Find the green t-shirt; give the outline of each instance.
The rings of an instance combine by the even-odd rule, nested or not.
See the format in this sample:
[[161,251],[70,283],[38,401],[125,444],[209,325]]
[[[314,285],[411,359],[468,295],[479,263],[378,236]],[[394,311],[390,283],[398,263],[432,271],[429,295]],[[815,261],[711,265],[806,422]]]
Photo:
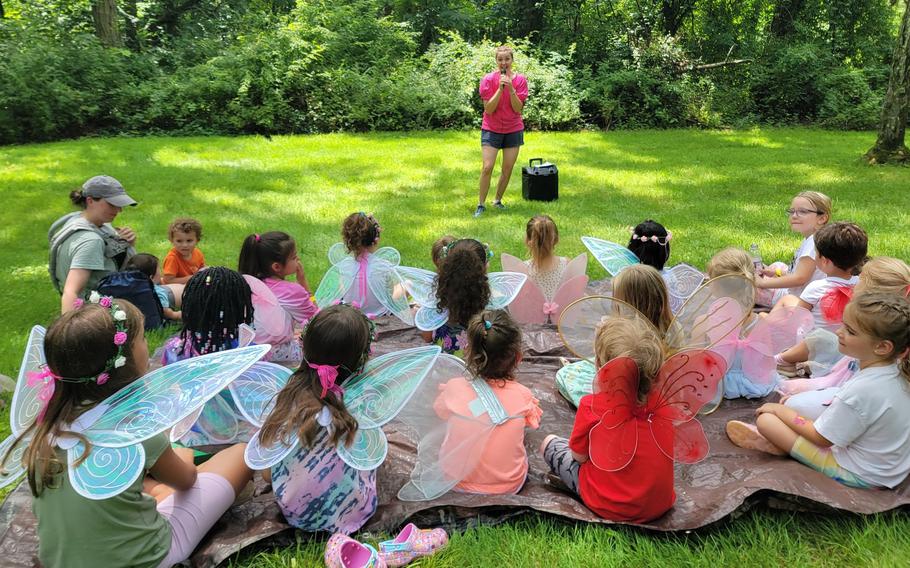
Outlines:
[[[108,566],[156,567],[168,553],[171,543],[171,528],[166,519],[157,512],[155,499],[142,493],[143,476],[139,477],[127,490],[114,497],[102,500],[91,500],[81,496],[70,485],[66,470],[55,479],[54,488],[46,487],[39,497],[33,499],[33,509],[38,520],[39,556],[42,565],[48,568],[64,567],[69,568]],[[151,467],[169,445],[167,435],[161,434],[142,443],[146,456],[146,469]],[[66,464],[66,453],[58,449],[57,454],[62,463]]]
[[62,289],[71,268],[84,269],[91,271],[89,279],[81,294],[82,298],[87,298],[90,292],[96,289],[100,280],[109,274],[117,271],[117,264],[111,259],[104,256],[105,245],[103,237],[97,232],[90,230],[82,230],[74,233],[61,244],[57,251],[55,273]]

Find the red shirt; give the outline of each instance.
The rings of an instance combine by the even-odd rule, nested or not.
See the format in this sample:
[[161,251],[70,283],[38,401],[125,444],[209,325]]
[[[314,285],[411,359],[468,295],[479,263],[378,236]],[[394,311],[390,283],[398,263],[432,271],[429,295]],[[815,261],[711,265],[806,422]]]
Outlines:
[[[673,461],[664,454],[657,445],[646,420],[636,420],[638,429],[638,446],[632,461],[620,471],[608,472],[599,469],[590,460],[582,464],[579,471],[579,491],[584,504],[600,517],[615,521],[642,523],[659,518],[671,508],[675,502]],[[590,431],[601,419],[592,412],[590,400],[594,395],[586,395],[580,400],[572,434],[569,443],[570,449],[577,454],[589,455],[589,444],[598,440],[590,440]]]
[[[482,129],[501,134],[507,134],[524,130],[521,114],[516,112],[512,109],[509,90],[505,89],[500,97],[499,103],[493,114],[483,113]],[[499,88],[501,74],[498,70],[484,76],[480,83],[479,91],[481,99],[485,102],[491,99]],[[528,86],[526,78],[519,74],[513,74],[512,83],[518,98],[524,103],[528,96]]]

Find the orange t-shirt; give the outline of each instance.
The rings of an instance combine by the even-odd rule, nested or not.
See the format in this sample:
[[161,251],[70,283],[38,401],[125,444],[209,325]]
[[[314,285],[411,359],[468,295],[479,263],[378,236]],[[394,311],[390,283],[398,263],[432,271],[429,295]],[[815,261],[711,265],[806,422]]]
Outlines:
[[[528,459],[524,441],[524,427],[528,426],[535,429],[539,426],[542,411],[537,400],[528,388],[515,381],[489,381],[488,383],[509,416],[516,416],[524,419],[511,419],[495,427],[488,439],[476,466],[455,488],[468,493],[494,494],[510,494],[520,490],[525,481],[528,470]],[[459,377],[451,380],[439,387],[441,391],[434,403],[434,410],[441,419],[448,421],[443,448],[462,446],[473,437],[477,437],[482,429],[476,420],[466,420],[461,417],[473,417],[469,404],[478,397],[468,380]]]
[[179,278],[193,275],[201,268],[205,266],[205,260],[202,252],[197,247],[193,250],[190,261],[185,260],[177,250],[172,248],[165,257],[162,270],[163,275],[170,277]]

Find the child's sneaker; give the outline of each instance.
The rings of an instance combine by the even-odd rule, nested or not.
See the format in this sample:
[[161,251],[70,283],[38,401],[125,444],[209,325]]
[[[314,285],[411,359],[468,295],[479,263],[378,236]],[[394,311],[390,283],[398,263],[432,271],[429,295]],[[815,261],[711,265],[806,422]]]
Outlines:
[[327,543],[324,558],[325,565],[329,568],[387,568],[386,562],[372,546],[363,544],[341,533],[337,533],[331,537]]
[[389,567],[404,566],[416,558],[431,555],[447,545],[448,539],[447,533],[441,528],[426,530],[420,529],[410,522],[402,530],[396,538],[379,543],[380,555]]
[[485,211],[486,209],[484,205],[478,205],[473,215],[474,218],[480,217]]

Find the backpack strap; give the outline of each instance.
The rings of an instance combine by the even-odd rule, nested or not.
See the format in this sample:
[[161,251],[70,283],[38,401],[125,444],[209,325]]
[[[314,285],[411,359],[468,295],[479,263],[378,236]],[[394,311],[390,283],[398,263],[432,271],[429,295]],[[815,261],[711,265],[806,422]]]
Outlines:
[[122,270],[130,258],[136,254],[136,250],[124,240],[111,228],[107,231],[100,229],[82,217],[81,212],[77,211],[63,216],[53,223],[48,232],[49,248],[49,256],[48,269],[51,281],[57,291],[62,294],[64,283],[59,281],[56,276],[57,254],[61,245],[73,234],[80,231],[93,231],[102,238],[104,245],[104,257],[114,259],[122,254],[122,262],[118,263],[117,269]]

